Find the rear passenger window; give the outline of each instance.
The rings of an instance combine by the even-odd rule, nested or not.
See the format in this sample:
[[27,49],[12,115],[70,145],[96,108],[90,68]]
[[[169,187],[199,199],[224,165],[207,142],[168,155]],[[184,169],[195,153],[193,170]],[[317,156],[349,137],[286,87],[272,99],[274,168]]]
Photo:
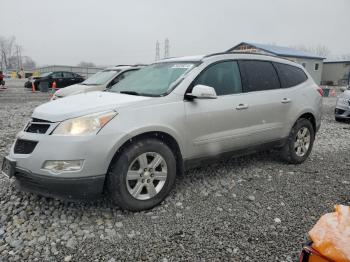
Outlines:
[[285,64],[279,63],[274,63],[281,81],[282,87],[285,88],[292,87],[302,83],[306,81],[307,80],[307,76],[304,71],[300,68],[293,66]]
[[206,68],[194,82],[194,86],[199,84],[208,86],[213,87],[218,95],[224,95],[240,93],[242,92],[242,88],[240,74],[237,62],[235,61],[227,61],[223,62],[217,63]]
[[280,88],[280,83],[275,69],[271,62],[264,61],[248,60],[240,60],[239,63],[240,71],[241,69],[243,88],[244,92],[260,91],[267,90],[276,89]]
[[74,76],[72,73],[68,72],[63,72],[63,77],[66,78],[73,78]]

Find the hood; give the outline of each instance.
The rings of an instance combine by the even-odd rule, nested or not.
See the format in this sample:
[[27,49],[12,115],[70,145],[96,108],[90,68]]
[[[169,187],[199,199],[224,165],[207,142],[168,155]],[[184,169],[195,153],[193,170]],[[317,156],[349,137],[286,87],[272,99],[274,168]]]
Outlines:
[[151,97],[136,96],[124,94],[108,92],[89,92],[67,97],[63,99],[59,99],[51,101],[36,107],[32,115],[33,118],[36,118],[56,122],[89,114],[94,113],[111,110],[118,110],[118,108],[137,102],[152,99]]
[[71,95],[76,94],[93,91],[102,91],[105,89],[104,85],[91,85],[91,86],[79,84],[75,84],[61,89],[55,92],[55,95],[59,97],[65,97]]

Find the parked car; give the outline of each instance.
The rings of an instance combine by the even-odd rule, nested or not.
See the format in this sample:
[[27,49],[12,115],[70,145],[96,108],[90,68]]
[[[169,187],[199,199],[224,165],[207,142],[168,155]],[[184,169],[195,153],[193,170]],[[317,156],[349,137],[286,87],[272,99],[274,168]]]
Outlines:
[[75,95],[80,93],[84,93],[94,91],[102,91],[110,88],[119,81],[125,78],[125,77],[141,68],[141,66],[114,66],[116,67],[111,67],[96,73],[81,83],[73,85],[57,91],[55,93],[51,99],[54,100],[58,98],[62,98],[71,95]]
[[34,85],[36,90],[40,90],[40,88],[51,88],[54,81],[55,83],[56,81],[56,88],[63,88],[74,84],[79,83],[85,80],[82,76],[76,73],[64,71],[56,71],[54,72],[49,72],[41,74],[39,77],[33,77],[25,83],[25,87],[28,88],[32,88],[32,82],[34,82]]
[[[24,84],[24,87],[27,88],[33,89],[32,88],[32,83],[37,79],[41,77],[39,76],[30,76],[30,78],[29,76],[27,80]],[[37,86],[36,88],[38,88]]]
[[335,120],[339,122],[345,121],[346,120],[350,120],[350,88],[346,89],[338,96],[336,104],[335,113]]
[[4,159],[3,172],[15,178],[20,188],[44,195],[68,198],[95,197],[106,190],[114,202],[122,208],[135,211],[149,209],[160,203],[170,192],[177,176],[190,167],[210,163],[211,160],[251,153],[261,149],[278,148],[281,156],[287,163],[298,164],[306,160],[312,149],[314,140],[321,123],[322,92],[302,66],[288,60],[271,56],[252,54],[223,53],[204,56],[166,59],[141,69],[115,84],[108,92],[92,92],[71,96],[40,105],[33,112],[32,119],[18,135],[9,155]]

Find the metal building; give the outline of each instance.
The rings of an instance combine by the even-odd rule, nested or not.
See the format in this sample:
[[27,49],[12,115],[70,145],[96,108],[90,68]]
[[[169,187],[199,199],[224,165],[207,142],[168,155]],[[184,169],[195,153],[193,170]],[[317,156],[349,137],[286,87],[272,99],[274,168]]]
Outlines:
[[245,42],[241,42],[241,43],[227,50],[227,52],[244,52],[259,53],[273,55],[285,58],[293,61],[299,64],[303,65],[308,72],[313,78],[316,83],[319,84],[321,83],[321,79],[323,66],[323,61],[325,58],[303,51],[296,50],[291,48],[287,47],[272,45],[251,43]]
[[322,78],[322,84],[329,85],[340,85],[338,86],[350,85],[350,60],[346,61],[325,61],[324,64]]

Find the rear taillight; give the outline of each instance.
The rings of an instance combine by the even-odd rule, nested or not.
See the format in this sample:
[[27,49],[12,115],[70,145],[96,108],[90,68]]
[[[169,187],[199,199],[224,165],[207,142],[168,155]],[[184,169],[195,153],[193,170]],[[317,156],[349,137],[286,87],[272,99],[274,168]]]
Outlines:
[[318,87],[317,90],[322,97],[323,97],[323,95],[324,93],[322,88],[320,87]]

